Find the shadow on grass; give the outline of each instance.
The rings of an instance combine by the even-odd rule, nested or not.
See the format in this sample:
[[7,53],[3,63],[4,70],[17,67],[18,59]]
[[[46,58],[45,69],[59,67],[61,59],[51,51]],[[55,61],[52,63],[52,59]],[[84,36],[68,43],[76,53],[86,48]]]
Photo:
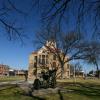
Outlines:
[[58,90],[59,99],[62,100],[64,100],[63,96],[60,90]]
[[87,84],[88,85],[78,84],[81,86],[77,89],[73,89],[76,93],[80,93],[79,94],[93,97],[93,96],[97,97],[98,95],[100,98],[100,86],[99,85],[95,85]]
[[87,96],[92,97],[100,97],[100,85],[97,85],[89,83],[82,83],[76,82],[74,85],[71,81],[71,83],[63,83],[62,85],[60,84],[63,88],[65,85],[66,89],[74,90],[73,91],[73,93],[78,93],[78,94]]
[[37,96],[30,95],[24,94],[22,95],[28,96],[32,98],[34,99],[32,100],[36,99],[34,100],[45,100],[47,99]]
[[[11,84],[5,84],[7,85],[2,85],[0,88],[0,95],[3,95],[1,96],[5,95],[5,92],[7,96],[11,95],[16,97],[16,96],[20,95],[21,97],[21,95],[30,97],[34,100],[47,100],[41,97],[34,96],[32,95],[32,91],[28,92],[30,93],[24,93],[26,92],[22,90],[18,85],[14,84],[13,85]],[[8,93],[10,90],[10,94]],[[4,92],[3,93],[3,91],[4,91]]]
[[[65,87],[67,91],[68,90],[74,90],[69,93],[71,93],[78,94],[82,96],[86,96],[90,98],[93,98],[91,97],[96,98],[100,98],[100,85],[97,85],[89,83],[82,83],[76,82],[75,84],[71,83],[66,83],[62,84],[64,85],[60,84],[61,87]],[[64,100],[63,93],[62,94],[61,90],[58,90],[59,100]],[[38,100],[47,100],[45,98],[37,97],[38,96],[33,96],[30,94],[31,97]]]
[[[100,98],[100,85],[93,84],[87,83],[82,83],[76,82],[74,85],[71,81],[71,83],[62,83],[57,87],[65,87],[66,90],[74,90],[69,93],[73,93],[78,94],[82,96],[87,96],[91,98],[93,97],[94,98]],[[2,88],[0,91],[3,90],[9,89],[8,90],[8,91],[12,89],[16,90],[11,92],[14,92],[11,94],[19,95],[17,94],[22,95],[29,96],[30,97],[34,100],[34,99],[37,100],[48,100],[43,97],[35,96],[32,95],[32,91],[30,91],[27,93],[26,93],[20,89],[19,88],[18,86],[14,85],[13,86],[9,86],[6,88]],[[57,93],[59,96],[59,100],[64,100],[63,94],[60,89],[59,91],[58,89],[58,93]],[[18,87],[18,89],[15,88]]]
[[29,93],[25,93],[25,92],[20,95],[28,96],[32,98],[34,99],[32,100],[36,99],[34,100],[45,100],[47,99],[37,96],[33,96],[32,91],[27,92]]
[[47,100],[45,98],[37,97],[38,96],[33,96],[34,99],[41,100]]
[[11,84],[13,85],[9,84],[5,84],[7,85],[1,85],[0,87],[0,91],[1,91],[14,88],[19,86],[16,84]]

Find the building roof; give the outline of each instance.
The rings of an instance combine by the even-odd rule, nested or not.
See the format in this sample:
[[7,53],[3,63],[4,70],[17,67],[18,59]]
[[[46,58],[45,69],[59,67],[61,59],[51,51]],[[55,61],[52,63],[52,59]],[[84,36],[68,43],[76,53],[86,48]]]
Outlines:
[[0,67],[10,68],[9,67],[8,65],[0,64]]
[[30,54],[37,54],[37,51],[34,51]]

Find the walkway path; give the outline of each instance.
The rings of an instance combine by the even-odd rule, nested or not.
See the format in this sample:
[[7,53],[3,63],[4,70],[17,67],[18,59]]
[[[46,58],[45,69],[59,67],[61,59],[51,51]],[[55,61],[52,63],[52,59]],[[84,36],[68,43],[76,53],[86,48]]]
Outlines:
[[21,84],[25,81],[23,80],[19,81],[10,81],[4,82],[0,82],[0,86],[10,84]]

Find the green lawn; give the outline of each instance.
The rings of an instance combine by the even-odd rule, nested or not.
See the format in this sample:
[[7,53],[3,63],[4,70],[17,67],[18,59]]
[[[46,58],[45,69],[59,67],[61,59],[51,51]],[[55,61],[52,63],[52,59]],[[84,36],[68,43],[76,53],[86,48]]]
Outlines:
[[16,76],[9,76],[11,77],[7,76],[0,76],[0,82],[4,82],[11,81],[24,80],[26,79],[24,77]]
[[33,100],[33,98],[28,96],[24,95],[25,94],[23,90],[22,91],[19,87],[13,86],[8,86],[0,88],[0,100]]
[[42,96],[45,98],[47,99],[45,100],[100,100],[100,80],[96,79],[95,80],[91,79],[83,80],[85,79],[76,79],[76,84],[74,80],[70,79],[66,80],[58,80],[59,83],[58,84],[59,87],[63,88],[68,91],[67,93],[63,93],[59,92],[57,94],[53,94]]
[[43,95],[39,97],[35,97],[27,96],[25,92],[18,87],[14,86],[6,86],[5,88],[3,87],[1,88],[0,86],[0,100],[19,100],[17,99],[22,100],[100,100],[100,80],[96,79],[97,80],[90,80],[92,79],[86,80],[81,80],[77,79],[75,84],[73,84],[73,80],[64,80],[58,81],[58,83],[59,81],[58,86],[65,89],[66,90],[68,91],[64,93],[63,94],[60,90],[58,93],[54,94]]
[[76,85],[66,84],[65,89],[67,90],[71,90],[73,91],[66,94],[61,94],[65,96],[64,99],[65,97],[69,99],[66,100],[99,100],[100,98],[100,85],[95,85],[87,83],[87,84],[80,83],[76,83]]

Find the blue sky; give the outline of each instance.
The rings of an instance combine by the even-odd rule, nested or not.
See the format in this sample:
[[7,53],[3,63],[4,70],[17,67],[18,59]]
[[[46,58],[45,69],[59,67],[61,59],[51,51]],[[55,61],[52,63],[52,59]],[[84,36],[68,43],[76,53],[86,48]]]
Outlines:
[[[10,14],[9,20],[14,20],[12,19],[17,18],[15,19],[20,21],[17,24],[17,26],[22,26],[23,28],[23,33],[28,34],[26,35],[30,36],[30,39],[25,39],[25,44],[23,47],[20,43],[20,41],[8,41],[6,36],[5,33],[4,29],[2,29],[1,25],[0,28],[0,33],[3,33],[1,34],[0,35],[0,63],[9,65],[11,68],[22,69],[28,69],[28,58],[30,53],[36,49],[32,43],[32,39],[36,38],[34,36],[34,35],[40,28],[41,24],[40,23],[40,15],[38,11],[34,10],[34,7],[30,14],[26,17],[23,17],[25,16],[19,14],[19,15],[15,13],[16,12]],[[17,8],[21,9],[25,12],[30,11],[30,4],[31,0],[24,0],[24,4],[23,1],[19,0],[12,0],[14,4],[15,3],[17,7]],[[73,31],[74,29],[75,20],[71,20],[74,18],[70,19],[69,18],[70,23],[69,26],[65,26],[64,29],[67,30],[68,30],[68,29]],[[87,65],[86,63],[82,63],[83,67],[84,65],[84,70],[87,70],[91,69],[89,70],[94,69],[93,65]],[[90,25],[91,26],[87,21],[87,25],[86,26],[88,29],[86,33],[91,33]],[[87,37],[91,36],[89,35],[91,34],[86,34]],[[4,0],[0,0],[0,4],[2,1]]]
[[24,46],[22,46],[18,43],[14,43],[9,41],[5,39],[0,39],[0,46],[1,44],[0,51],[0,63],[9,65],[10,67],[20,69],[27,69],[28,67],[28,59],[29,55],[34,49],[34,47],[33,47],[31,42],[28,43]]
[[[33,51],[34,51],[35,48],[32,42],[32,39],[34,39],[34,35],[36,31],[37,31],[40,26],[40,19],[38,11],[37,14],[34,10],[33,14],[30,14],[26,17],[25,17],[22,15],[17,15],[17,13],[12,14],[12,13],[8,16],[10,16],[9,19],[11,20],[15,19],[19,21],[19,23],[17,23],[17,27],[19,24],[19,28],[21,25],[23,29],[23,33],[28,35],[29,37],[29,39],[24,39],[24,41],[25,45],[22,46],[20,41],[9,41],[7,38],[6,32],[5,31],[3,27],[2,26],[1,24],[0,29],[0,63],[3,64],[9,65],[11,68],[20,69],[28,69],[28,60],[29,54]],[[27,0],[25,0],[24,6],[23,3],[19,3],[17,2],[21,2],[20,0],[16,1],[18,0],[15,0],[16,4],[20,10],[21,9],[24,9],[26,13],[29,9],[26,8],[30,8],[28,4],[28,6],[26,6],[27,4]],[[1,3],[4,0],[0,0]],[[25,10],[24,8],[25,6]],[[18,6],[17,4],[18,3]]]

